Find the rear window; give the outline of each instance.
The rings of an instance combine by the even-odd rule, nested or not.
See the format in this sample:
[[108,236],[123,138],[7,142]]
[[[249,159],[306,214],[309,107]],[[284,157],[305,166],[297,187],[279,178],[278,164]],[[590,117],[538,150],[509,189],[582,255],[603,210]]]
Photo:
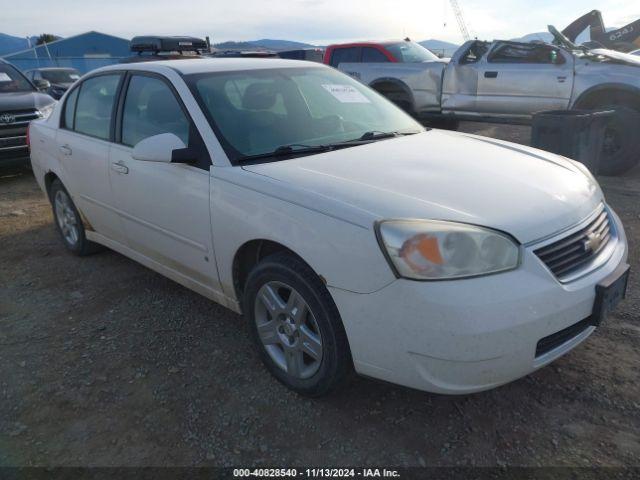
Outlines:
[[402,42],[385,45],[386,49],[394,56],[398,62],[407,63],[418,63],[435,61],[439,61],[438,57],[430,51],[419,44],[418,43],[405,41],[406,42]]
[[351,63],[360,62],[360,47],[345,47],[343,48],[338,48],[334,49],[332,53],[330,62],[331,66],[336,67],[341,63]]
[[79,79],[80,75],[78,71],[74,70],[64,70],[45,70],[41,71],[42,77],[52,83],[72,83]]
[[362,50],[362,62],[367,63],[380,63],[389,62],[389,59],[379,50],[375,48],[371,47],[364,47]]

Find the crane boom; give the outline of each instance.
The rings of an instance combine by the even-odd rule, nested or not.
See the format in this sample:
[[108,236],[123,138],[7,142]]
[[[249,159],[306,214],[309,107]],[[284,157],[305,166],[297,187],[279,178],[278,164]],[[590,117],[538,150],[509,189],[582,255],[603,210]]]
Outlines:
[[461,33],[465,41],[467,41],[471,39],[468,29],[465,22],[462,10],[457,0],[450,0],[450,3],[458,24]]

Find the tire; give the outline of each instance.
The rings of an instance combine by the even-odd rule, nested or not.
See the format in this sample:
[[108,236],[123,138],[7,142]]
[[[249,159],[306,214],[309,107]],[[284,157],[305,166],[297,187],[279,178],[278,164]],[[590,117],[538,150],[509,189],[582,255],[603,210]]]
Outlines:
[[337,308],[323,282],[311,268],[292,254],[281,252],[265,258],[250,272],[244,289],[243,310],[253,339],[260,353],[261,359],[266,367],[274,377],[290,389],[304,396],[313,397],[323,396],[342,385],[349,379],[353,371],[353,364],[346,334]]
[[636,131],[640,123],[640,112],[628,107],[617,105],[610,105],[601,107],[601,110],[611,110],[615,111],[614,116],[609,123],[605,132],[605,137],[601,159],[598,173],[607,176],[614,176],[623,174],[637,165],[640,158],[640,136],[639,138]]
[[55,224],[66,248],[71,252],[79,256],[84,256],[94,253],[103,249],[101,246],[86,239],[85,230],[81,217],[69,194],[60,181],[57,179],[52,182],[49,192]]

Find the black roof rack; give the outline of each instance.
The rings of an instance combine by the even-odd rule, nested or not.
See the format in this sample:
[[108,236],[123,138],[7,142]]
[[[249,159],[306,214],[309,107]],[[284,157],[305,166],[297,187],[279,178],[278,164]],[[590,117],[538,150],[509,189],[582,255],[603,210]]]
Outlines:
[[177,36],[135,36],[130,43],[130,51],[139,53],[148,52],[156,53],[163,52],[193,52],[200,53],[203,51],[208,51],[209,47],[206,41],[197,37]]

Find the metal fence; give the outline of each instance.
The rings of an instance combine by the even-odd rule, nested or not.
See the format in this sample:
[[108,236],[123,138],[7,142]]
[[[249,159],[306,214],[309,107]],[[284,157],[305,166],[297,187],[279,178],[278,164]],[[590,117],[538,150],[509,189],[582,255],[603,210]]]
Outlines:
[[125,57],[68,57],[36,58],[25,55],[20,57],[8,56],[4,59],[9,62],[21,70],[25,71],[38,68],[55,67],[68,67],[75,68],[83,74],[95,69],[105,66],[120,63]]

